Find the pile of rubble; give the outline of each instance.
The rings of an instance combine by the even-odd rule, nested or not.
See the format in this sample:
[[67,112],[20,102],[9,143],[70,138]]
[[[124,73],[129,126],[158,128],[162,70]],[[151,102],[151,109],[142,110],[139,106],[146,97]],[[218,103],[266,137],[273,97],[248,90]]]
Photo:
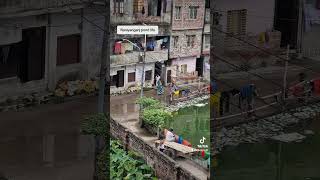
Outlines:
[[166,107],[167,110],[171,112],[174,112],[179,110],[180,109],[188,107],[193,106],[196,104],[201,103],[209,99],[209,95],[206,95],[202,96],[195,98],[185,101],[179,102],[178,103],[174,105],[170,105]]
[[21,109],[37,105],[42,104],[46,104],[55,96],[51,93],[33,93],[29,95],[27,95],[17,96],[9,98],[2,102],[0,102],[0,112],[15,111],[17,111]]
[[221,151],[225,146],[236,146],[242,143],[255,143],[284,133],[284,129],[290,125],[296,124],[300,121],[305,119],[309,119],[319,115],[320,111],[320,103],[318,103],[313,105],[305,106],[294,109],[289,113],[279,114],[266,118],[253,122],[252,122],[228,129],[224,128],[214,134],[215,139],[214,143],[217,151]]
[[[141,90],[141,86],[139,84],[135,84],[137,85],[130,87],[126,89],[120,90],[116,89],[112,89],[111,87],[110,94],[113,96],[118,96],[132,93],[137,92]],[[153,88],[153,85],[150,83],[146,83],[144,86],[144,88],[151,89],[149,88]]]
[[62,83],[59,84],[56,89],[54,95],[60,97],[71,96],[85,94],[89,94],[93,93],[97,91],[99,87],[97,81],[87,80],[81,81],[83,80],[77,80],[75,81],[66,81]]

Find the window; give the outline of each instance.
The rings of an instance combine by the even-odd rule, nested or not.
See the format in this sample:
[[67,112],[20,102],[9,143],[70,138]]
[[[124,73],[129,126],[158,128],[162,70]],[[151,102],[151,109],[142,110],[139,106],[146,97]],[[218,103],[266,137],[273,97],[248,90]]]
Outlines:
[[187,35],[187,46],[190,47],[194,47],[195,43],[195,37],[197,36],[193,35]]
[[192,6],[190,6],[189,9],[189,19],[197,19],[197,11],[198,7]]
[[177,36],[173,36],[173,42],[174,48],[178,48],[179,37]]
[[16,60],[11,56],[13,55],[11,51],[12,51],[12,47],[9,45],[7,46],[0,46],[0,79],[5,78],[13,77],[17,75],[17,60]]
[[114,12],[117,14],[123,14],[124,12],[124,0],[115,0],[114,3]]
[[135,82],[135,72],[130,72],[132,73],[128,73],[128,82]]
[[134,13],[142,13],[144,8],[144,0],[134,0],[133,9]]
[[81,38],[79,34],[75,34],[77,35],[71,35],[58,37],[57,44],[57,63],[56,63],[58,66],[63,65],[79,63],[80,61],[80,44]]
[[178,19],[176,20],[181,19],[181,7],[180,6],[176,6],[175,9],[175,19]]
[[228,11],[227,20],[227,32],[233,35],[245,35],[246,33],[246,22],[247,10],[243,9],[244,10],[236,10]]
[[187,64],[183,64],[182,66],[181,64],[181,72],[182,74],[186,74],[187,72]]
[[150,81],[152,78],[152,70],[147,70],[149,71],[145,71],[145,81]]
[[205,8],[210,8],[210,0],[205,0]]

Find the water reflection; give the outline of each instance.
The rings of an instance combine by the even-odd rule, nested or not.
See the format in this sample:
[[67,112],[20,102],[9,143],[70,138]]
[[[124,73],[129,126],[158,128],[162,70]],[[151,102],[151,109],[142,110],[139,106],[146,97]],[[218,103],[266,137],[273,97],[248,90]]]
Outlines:
[[63,135],[47,134],[49,135],[37,136],[26,136],[1,138],[0,143],[0,174],[4,174],[8,179],[21,180],[53,179],[57,180],[72,179],[81,179],[85,180],[92,179],[93,170],[94,148],[94,142],[92,137],[78,134],[70,135]]
[[309,137],[304,141],[300,143],[292,143],[268,142],[257,144],[244,144],[237,147],[227,147],[222,153],[217,156],[218,166],[216,169],[216,175],[215,179],[220,180],[232,180],[241,179],[252,180],[256,179],[265,180],[320,180],[320,158],[319,154],[320,148],[320,135],[316,134],[315,136]]
[[207,105],[203,107],[198,107],[194,106],[181,109],[176,113],[175,114],[172,122],[168,122],[167,126],[168,128],[170,127],[174,129],[175,133],[181,136],[185,139],[191,142],[191,143],[195,148],[200,142],[198,141],[204,137],[206,138],[205,145],[209,146],[210,131],[209,130],[209,116],[210,118],[209,109],[209,105]]

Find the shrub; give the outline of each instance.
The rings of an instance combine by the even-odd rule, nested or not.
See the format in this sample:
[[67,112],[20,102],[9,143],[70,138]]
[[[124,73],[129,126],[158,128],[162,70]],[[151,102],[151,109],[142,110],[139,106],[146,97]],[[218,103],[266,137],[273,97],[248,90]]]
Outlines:
[[142,114],[142,118],[144,122],[148,124],[156,127],[163,128],[166,123],[167,122],[172,119],[172,114],[168,111],[162,108],[158,108],[156,109],[148,108],[150,109],[144,109],[143,113]]
[[140,158],[136,158],[136,155],[132,155],[132,154],[136,154],[129,151],[129,153],[123,150],[122,146],[116,141],[111,141],[110,144],[110,153],[111,157],[110,164],[110,178],[113,179],[128,179],[132,180],[136,179],[145,180],[150,180],[155,179],[153,171],[150,166],[146,165]]
[[143,98],[139,98],[136,103],[143,107],[144,108],[162,108],[164,107],[162,103],[161,105],[161,102],[153,98],[147,97],[141,97]]
[[95,114],[87,117],[82,121],[81,125],[81,129],[84,134],[89,134],[97,136],[101,136],[105,138],[107,137],[107,132],[108,134],[107,127],[107,123],[109,123],[107,120],[106,116],[103,114]]

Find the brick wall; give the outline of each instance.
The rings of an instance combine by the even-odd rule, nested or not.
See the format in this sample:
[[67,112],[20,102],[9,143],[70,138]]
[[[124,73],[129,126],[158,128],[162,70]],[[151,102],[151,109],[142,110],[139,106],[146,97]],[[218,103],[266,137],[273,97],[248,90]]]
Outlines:
[[[178,36],[178,43],[177,47],[174,47],[174,40],[173,38],[169,38],[171,39],[170,46],[170,58],[185,57],[196,56],[200,56],[201,52],[202,32],[201,28],[200,30],[192,30],[176,31],[172,31],[172,36]],[[187,35],[196,35],[194,47],[188,47],[187,44]]]
[[[201,29],[203,26],[205,15],[205,1],[203,0],[174,0],[173,9],[173,13],[172,30],[194,29]],[[199,7],[197,11],[197,19],[193,20],[194,19],[189,19],[189,7],[192,6],[197,6]],[[177,6],[181,6],[181,19],[175,19],[175,7]]]
[[153,167],[157,177],[166,180],[197,180],[198,178],[193,175],[188,171],[183,168],[178,166],[176,162],[164,154],[154,147],[147,144],[140,138],[132,132],[131,132],[123,126],[112,119],[110,122],[110,129],[111,135],[115,138],[120,140],[124,145],[127,148],[142,154],[147,164]]

